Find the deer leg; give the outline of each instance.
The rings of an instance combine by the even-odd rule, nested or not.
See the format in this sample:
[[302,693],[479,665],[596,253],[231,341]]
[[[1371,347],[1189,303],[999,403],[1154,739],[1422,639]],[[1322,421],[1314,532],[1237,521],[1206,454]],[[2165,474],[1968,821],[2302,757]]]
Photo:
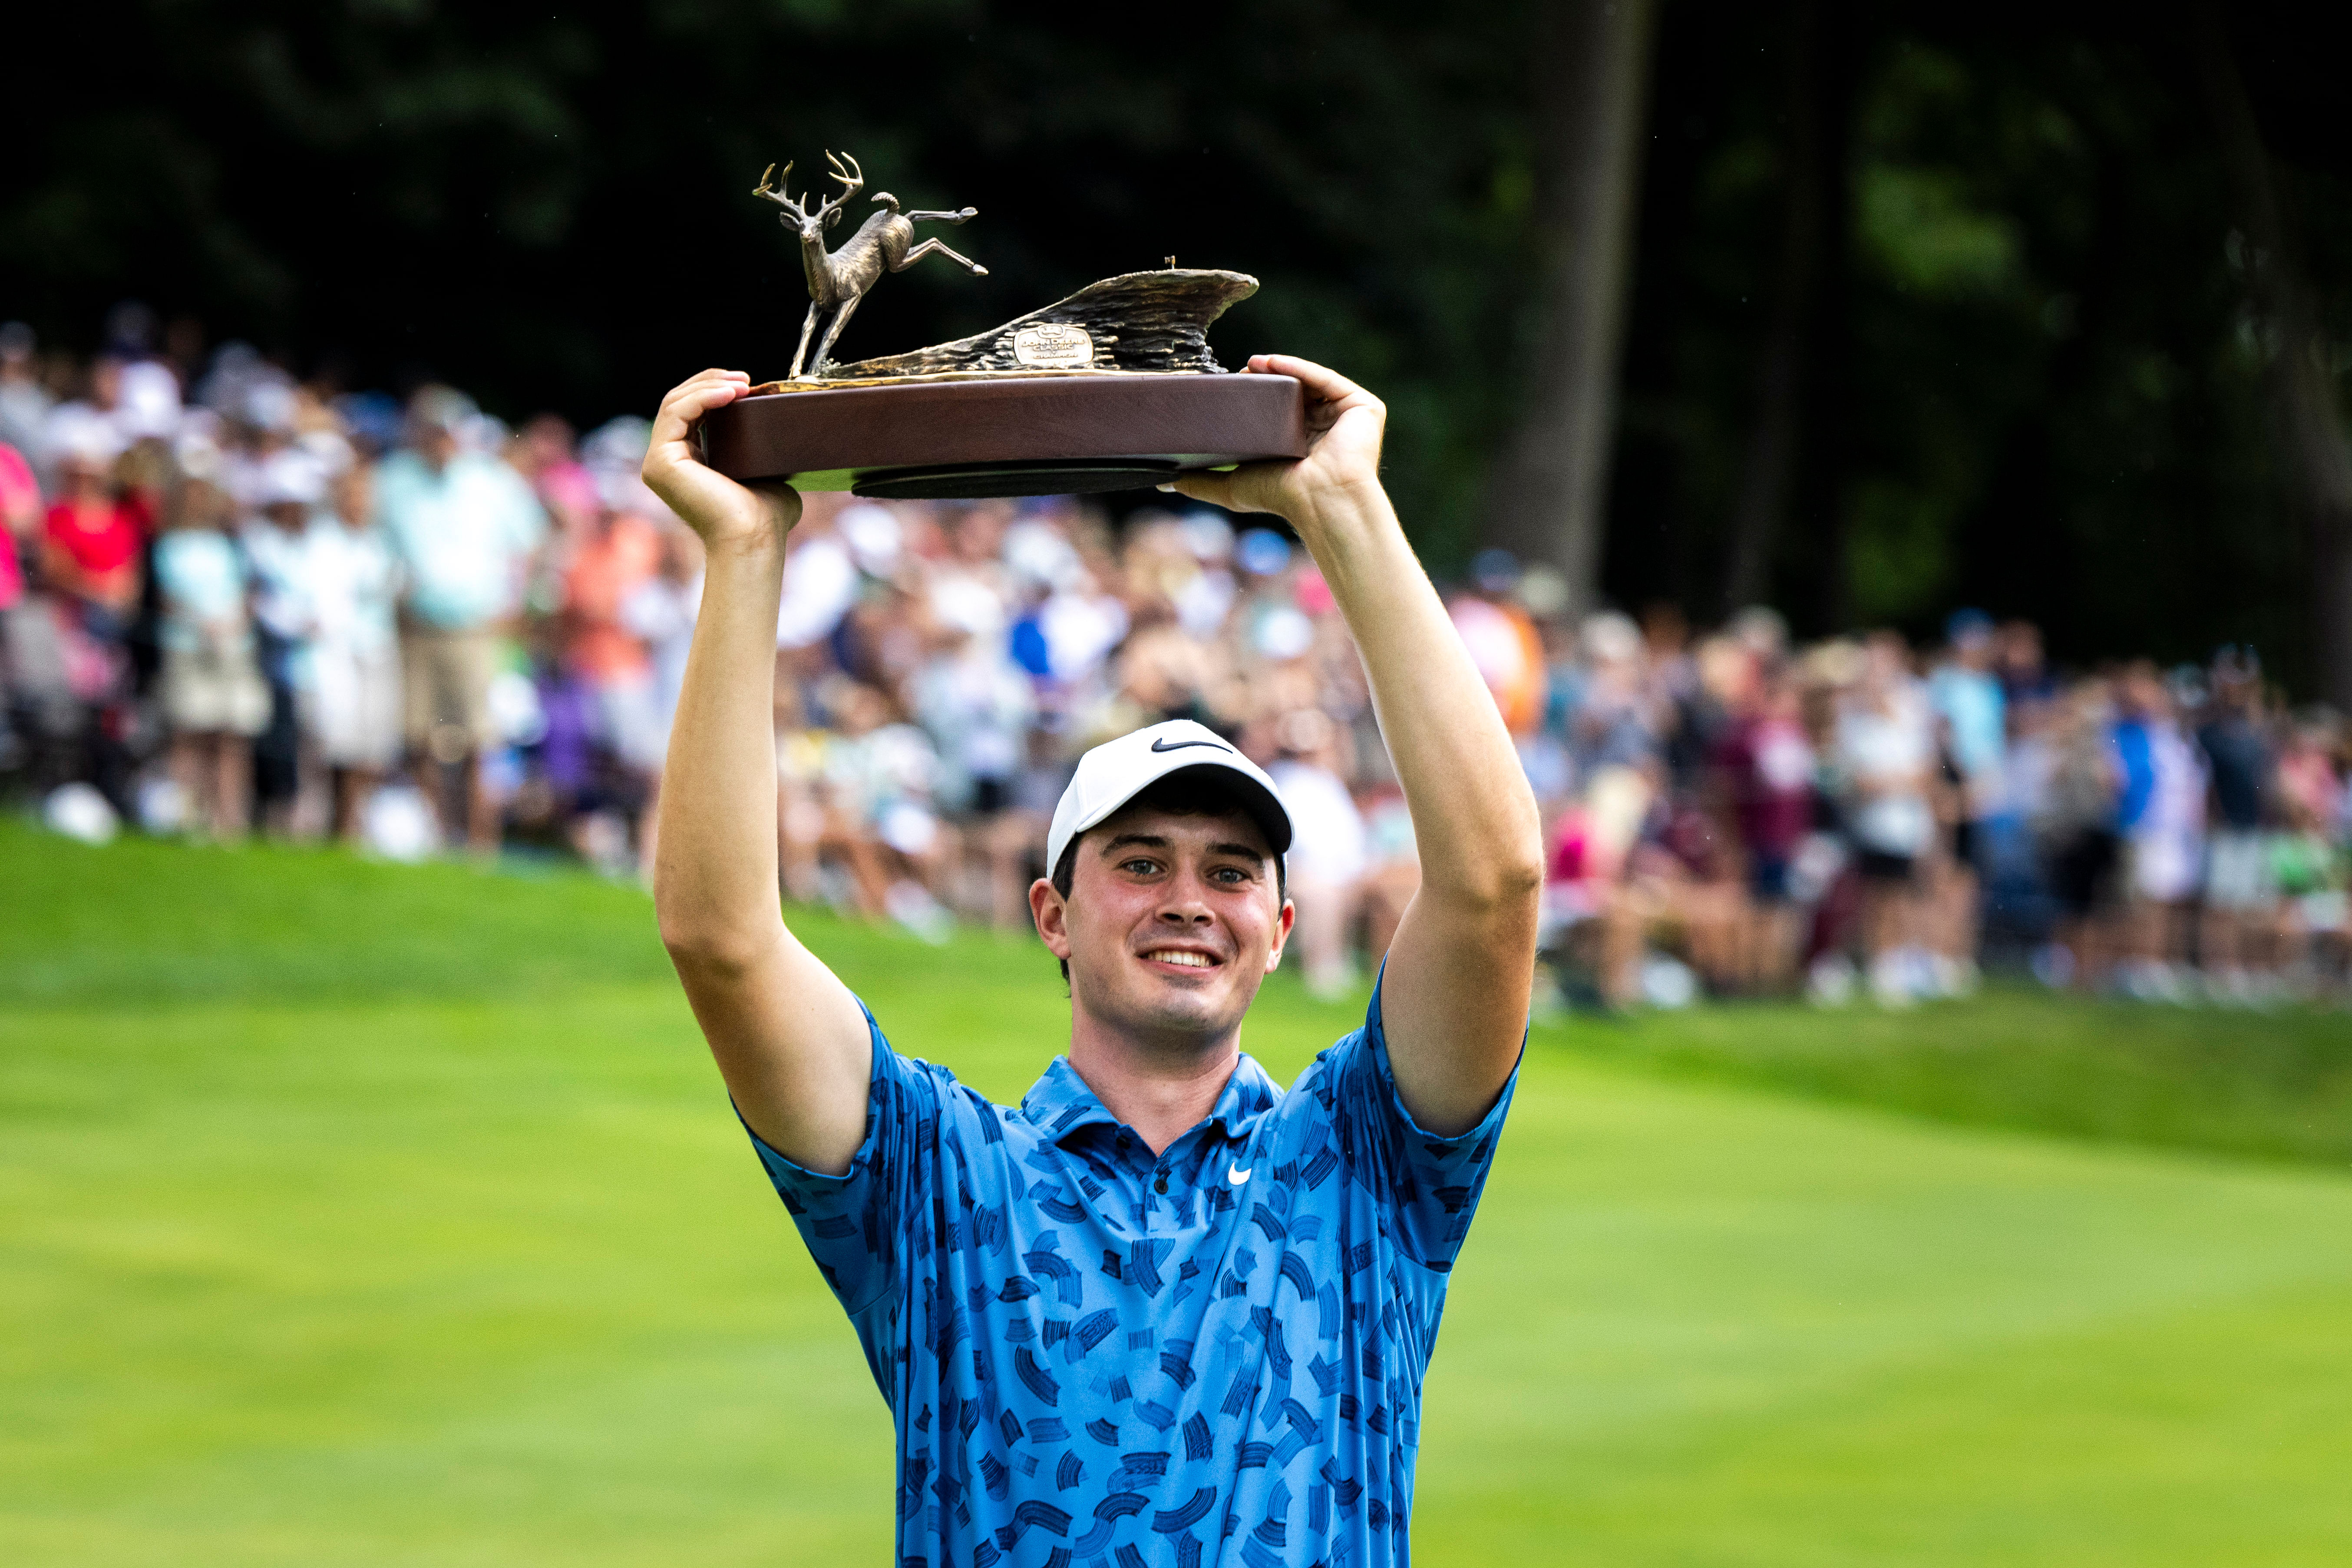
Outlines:
[[974,276],[987,276],[986,268],[954,251],[937,238],[930,238],[911,248],[891,269],[895,271],[902,271],[925,256],[935,251],[944,255],[965,268]]
[[902,215],[911,223],[932,222],[961,225],[977,215],[976,208],[968,207],[956,211],[910,211]]
[[817,321],[820,307],[812,300],[787,377],[790,381],[800,379],[803,366]]
[[810,373],[812,377],[822,379],[829,361],[830,351],[836,338],[862,300],[863,295],[855,295],[843,301],[828,324],[817,349]]

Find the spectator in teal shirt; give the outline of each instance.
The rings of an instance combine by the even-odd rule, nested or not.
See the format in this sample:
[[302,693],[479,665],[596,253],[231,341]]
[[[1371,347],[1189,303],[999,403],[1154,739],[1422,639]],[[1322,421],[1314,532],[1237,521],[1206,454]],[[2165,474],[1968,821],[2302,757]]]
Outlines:
[[[494,853],[499,840],[496,811],[484,783],[481,756],[500,740],[488,703],[501,625],[519,606],[529,560],[546,534],[544,512],[523,478],[498,458],[464,448],[461,434],[480,417],[470,401],[450,388],[436,386],[420,390],[409,405],[407,446],[383,461],[376,480],[376,520],[400,562],[406,585],[402,606],[404,727],[411,761],[422,782],[432,778],[426,763],[460,768],[466,784],[465,837],[477,854]],[[441,790],[425,788],[439,815]]]

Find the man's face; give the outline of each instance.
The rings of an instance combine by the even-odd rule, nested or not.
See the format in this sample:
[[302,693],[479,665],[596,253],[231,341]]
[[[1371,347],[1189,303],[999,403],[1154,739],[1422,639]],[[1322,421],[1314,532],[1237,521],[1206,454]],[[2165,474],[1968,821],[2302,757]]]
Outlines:
[[1074,1005],[1097,1022],[1135,1038],[1178,1044],[1236,1029],[1266,974],[1275,967],[1295,914],[1279,894],[1276,863],[1262,833],[1247,815],[1194,816],[1132,806],[1080,837],[1076,851],[1070,896],[1065,900],[1043,879],[1032,888],[1032,906],[1047,947],[1069,963]]
[[82,453],[68,453],[58,459],[57,468],[62,489],[81,500],[102,498],[107,487],[108,470],[106,465],[92,456]]
[[430,468],[437,471],[445,468],[456,455],[457,441],[455,432],[444,426],[429,425],[420,430],[415,445],[418,454]]

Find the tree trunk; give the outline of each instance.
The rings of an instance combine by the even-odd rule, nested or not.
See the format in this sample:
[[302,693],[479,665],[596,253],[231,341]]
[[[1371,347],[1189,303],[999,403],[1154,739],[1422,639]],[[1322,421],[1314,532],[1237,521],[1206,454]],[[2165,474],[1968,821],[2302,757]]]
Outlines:
[[2352,453],[2335,385],[2332,354],[2281,175],[2267,153],[2239,74],[2223,15],[2210,4],[2196,10],[2191,42],[2214,122],[2244,242],[2244,268],[2251,303],[2270,355],[2265,373],[2273,427],[2290,501],[2306,531],[2315,664],[2320,695],[2340,709],[2352,709]]
[[1846,18],[1829,15],[1836,0],[1793,0],[1789,31],[1783,229],[1769,321],[1758,364],[1755,416],[1731,523],[1722,607],[1726,611],[1770,601],[1773,564],[1804,439],[1820,356],[1812,351],[1822,328],[1824,261],[1843,238],[1844,164],[1850,95],[1835,90],[1842,74],[1825,56],[1837,46]]
[[1539,331],[1522,419],[1497,476],[1491,529],[1494,541],[1559,571],[1568,583],[1571,613],[1582,613],[1597,604],[1619,370],[1626,326],[1645,116],[1658,0],[1556,0],[1538,68],[1547,72],[1541,99],[1538,217],[1543,252]]

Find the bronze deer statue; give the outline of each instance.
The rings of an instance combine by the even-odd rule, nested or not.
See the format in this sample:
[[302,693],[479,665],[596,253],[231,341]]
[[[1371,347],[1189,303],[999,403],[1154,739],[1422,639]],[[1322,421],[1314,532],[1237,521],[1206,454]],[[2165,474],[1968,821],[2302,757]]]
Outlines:
[[[783,208],[779,220],[798,230],[811,303],[788,379],[802,379],[803,362],[808,361],[808,379],[821,379],[838,334],[883,271],[898,272],[936,250],[978,276],[986,276],[986,269],[934,238],[914,244],[915,223],[938,222],[960,225],[977,215],[971,206],[955,212],[900,211],[898,197],[879,192],[869,199],[880,206],[843,246],[828,254],[823,231],[839,222],[841,205],[864,188],[863,172],[854,156],[826,153],[831,177],[844,187],[836,197],[821,201],[813,213],[785,188],[793,166],[788,161],[779,177],[772,163],[752,194]],[[808,347],[822,313],[830,317],[811,361]]]

